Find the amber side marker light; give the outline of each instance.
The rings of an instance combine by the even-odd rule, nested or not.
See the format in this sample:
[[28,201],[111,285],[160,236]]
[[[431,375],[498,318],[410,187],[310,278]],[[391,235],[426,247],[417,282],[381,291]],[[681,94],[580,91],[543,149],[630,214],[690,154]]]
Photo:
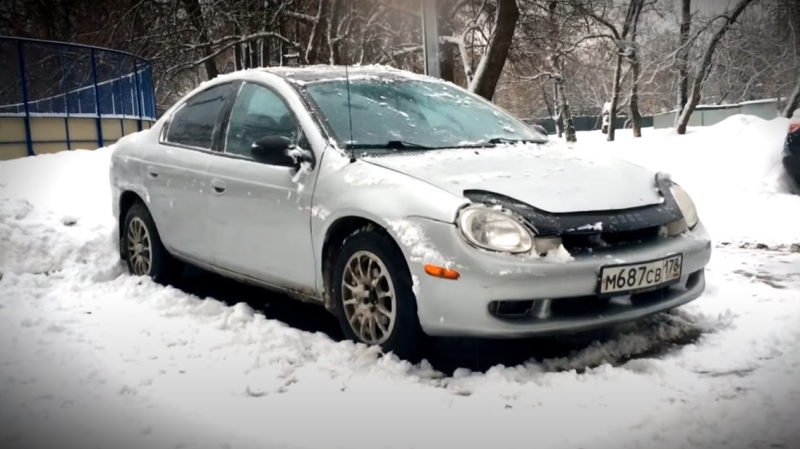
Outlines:
[[433,265],[425,265],[424,269],[427,274],[431,276],[451,280],[456,280],[460,278],[460,273],[454,270],[446,268]]

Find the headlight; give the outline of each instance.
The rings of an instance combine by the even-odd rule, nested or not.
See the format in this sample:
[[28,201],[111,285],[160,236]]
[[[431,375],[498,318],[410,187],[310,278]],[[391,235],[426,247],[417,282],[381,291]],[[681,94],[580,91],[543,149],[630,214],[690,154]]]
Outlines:
[[690,229],[694,228],[697,224],[699,220],[698,214],[694,202],[685,190],[677,184],[673,184],[671,187],[671,192],[677,203],[679,208],[681,211],[687,226]]
[[516,254],[529,252],[533,246],[533,238],[530,232],[518,221],[507,214],[500,211],[482,206],[474,206],[463,210],[459,217],[458,222],[463,234],[468,241],[478,247],[493,251],[512,253]]

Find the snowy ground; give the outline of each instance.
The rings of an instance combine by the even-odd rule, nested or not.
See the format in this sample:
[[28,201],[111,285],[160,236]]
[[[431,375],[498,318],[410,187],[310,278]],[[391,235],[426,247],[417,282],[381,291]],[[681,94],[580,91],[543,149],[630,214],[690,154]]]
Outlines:
[[[282,324],[242,303],[231,306],[125,275],[115,253],[107,178],[108,150],[63,153],[0,163],[0,395],[0,447],[219,448],[262,447],[331,448],[606,448],[697,448],[796,447],[800,387],[800,255],[789,250],[800,241],[800,198],[782,194],[775,166],[786,123],[738,116],[710,129],[694,129],[686,136],[646,129],[644,139],[635,141],[623,130],[617,143],[605,143],[600,133],[580,133],[578,146],[620,155],[647,166],[668,172],[692,194],[718,245],[709,270],[706,296],[676,312],[624,330],[610,341],[510,367],[497,366],[485,372],[457,371],[443,375],[428,364],[413,366],[362,347]],[[237,291],[230,290],[223,299],[235,304]],[[671,347],[664,342],[693,342]]]

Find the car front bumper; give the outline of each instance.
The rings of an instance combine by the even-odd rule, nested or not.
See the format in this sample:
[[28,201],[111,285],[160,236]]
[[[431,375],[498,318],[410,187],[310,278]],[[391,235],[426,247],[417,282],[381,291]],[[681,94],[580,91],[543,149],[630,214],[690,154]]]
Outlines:
[[[460,274],[459,280],[447,280],[426,275],[424,268],[426,261],[413,258],[410,248],[404,248],[415,283],[420,323],[427,334],[434,336],[468,336],[498,338],[514,338],[576,333],[614,326],[678,307],[700,297],[705,288],[704,269],[711,257],[711,242],[702,224],[683,236],[658,239],[648,243],[632,244],[575,256],[573,261],[561,263],[546,258],[522,257],[486,252],[472,247],[463,239],[454,225],[423,219],[413,219],[417,226],[423,230],[428,245],[451,264]],[[683,270],[680,282],[654,292],[605,300],[596,297],[600,270],[602,266],[651,261],[676,254],[683,254]],[[531,310],[523,316],[502,317],[498,308],[499,300],[505,304],[531,304]]]

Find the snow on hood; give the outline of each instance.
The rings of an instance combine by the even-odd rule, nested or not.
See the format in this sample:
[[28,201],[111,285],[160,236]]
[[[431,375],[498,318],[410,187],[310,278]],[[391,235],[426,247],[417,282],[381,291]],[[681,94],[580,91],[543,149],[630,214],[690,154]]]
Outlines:
[[503,145],[495,148],[434,151],[364,157],[363,161],[409,175],[461,196],[465,190],[482,190],[504,195],[551,213],[561,213],[627,209],[661,203],[662,198],[655,185],[655,173],[626,161],[604,157],[597,157],[555,144],[533,145]]

